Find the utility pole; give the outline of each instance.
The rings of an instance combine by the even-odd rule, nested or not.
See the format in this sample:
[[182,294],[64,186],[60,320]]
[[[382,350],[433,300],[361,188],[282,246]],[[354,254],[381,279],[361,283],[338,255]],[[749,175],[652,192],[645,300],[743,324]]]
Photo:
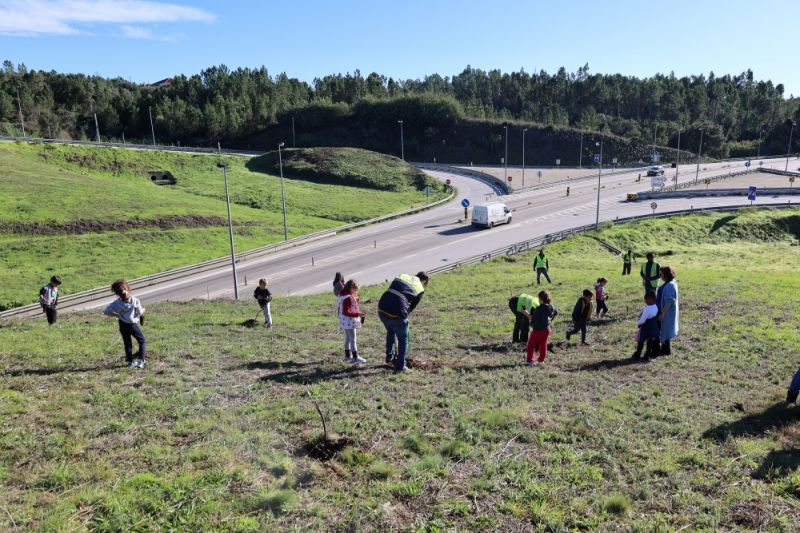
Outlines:
[[508,125],[504,126],[505,132],[505,147],[504,168],[504,181],[507,180],[508,174]]
[[700,159],[702,151],[702,147],[703,135],[704,131],[703,128],[700,128],[700,140],[698,154],[698,158],[697,162],[696,173],[695,184],[697,183],[699,176]]
[[233,275],[234,295],[236,300],[239,300],[239,293],[235,257],[234,238],[232,226],[232,219],[228,186],[227,173],[227,165],[220,161],[217,166],[223,170],[228,220],[232,270]]
[[579,160],[579,168],[582,168],[582,157],[583,137],[583,132],[581,132],[580,137],[580,141]]
[[21,106],[21,101],[18,87],[16,91],[17,93],[18,107],[19,111],[21,130],[22,128],[23,139],[27,136],[25,131],[23,114]]
[[152,139],[152,143],[154,147],[156,146],[156,142],[155,137],[153,120],[152,115],[152,107],[148,105],[148,110],[149,114],[151,129]]
[[654,129],[654,137],[653,146],[652,163],[655,165],[657,162],[656,146],[657,132],[657,124],[656,122]]
[[400,126],[401,148],[401,159],[405,161],[404,154],[404,137],[403,124],[403,120],[399,120],[397,121]]
[[292,118],[292,136],[293,148],[296,148],[295,137],[295,120],[293,115]]
[[763,124],[760,129],[759,135],[759,139],[758,148],[757,158],[760,159],[760,154],[762,141],[763,135],[765,128]]
[[523,128],[522,135],[522,185],[524,188],[525,182],[525,132],[529,129],[527,128]]
[[790,131],[789,141],[787,149],[787,155],[785,168],[785,172],[788,172],[789,156],[790,158],[791,148],[792,139],[794,128],[796,127],[796,123],[792,121],[792,125]]
[[282,202],[283,220],[284,230],[284,240],[288,240],[288,234],[286,212],[285,194],[284,187],[284,181],[282,167],[282,159],[281,148],[285,145],[281,141],[278,145],[279,160],[280,176],[281,192]]
[[99,126],[98,122],[97,115],[98,114],[94,113],[94,119],[96,127],[96,134],[97,142],[99,143],[101,142],[100,137]]
[[599,227],[599,219],[600,199],[601,177],[602,168],[603,146],[603,142],[602,139],[599,143],[595,143],[600,145],[600,155],[598,173],[597,198],[596,218],[596,222],[595,229],[597,230]]
[[680,155],[680,141],[681,129],[678,130],[677,151],[676,171],[675,178],[675,183],[677,186],[679,173]]

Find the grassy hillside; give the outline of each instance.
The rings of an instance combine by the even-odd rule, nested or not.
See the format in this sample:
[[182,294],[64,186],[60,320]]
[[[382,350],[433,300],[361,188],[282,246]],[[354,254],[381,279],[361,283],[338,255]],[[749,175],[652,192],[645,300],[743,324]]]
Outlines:
[[[292,530],[608,530],[631,531],[708,530],[793,530],[800,521],[800,408],[781,404],[790,377],[800,362],[800,337],[794,317],[800,316],[796,211],[688,217],[610,229],[600,236],[643,252],[650,247],[677,270],[681,294],[681,339],[673,344],[673,355],[637,365],[629,361],[642,292],[637,277],[620,277],[620,261],[587,236],[547,247],[555,283],[550,288],[560,311],[553,338],[557,345],[543,368],[523,368],[521,348],[509,346],[512,318],[506,303],[509,295],[531,287],[530,256],[514,256],[434,277],[412,320],[413,374],[396,377],[381,366],[383,334],[374,309],[382,287],[367,287],[361,297],[369,317],[360,335],[360,353],[370,360],[362,370],[343,365],[331,296],[275,298],[273,329],[244,328],[253,305],[221,301],[150,305],[146,331],[153,354],[149,369],[137,373],[121,367],[121,348],[114,322],[92,313],[69,316],[50,329],[41,320],[10,323],[0,329],[0,416],[0,509],[0,528],[27,530],[192,530],[261,531]],[[590,326],[590,348],[562,342],[567,317],[578,294],[601,274],[609,277],[609,319]],[[323,447],[315,399],[337,444]],[[738,230],[754,225],[764,231],[757,238]]]
[[[38,286],[56,272],[64,277],[66,293],[106,284],[110,279],[122,276],[129,278],[224,255],[228,249],[227,224],[222,171],[215,166],[221,159],[228,164],[237,246],[240,251],[282,240],[283,234],[279,177],[268,172],[249,169],[247,159],[236,157],[49,145],[0,144],[0,155],[3,171],[0,175],[0,309],[33,301]],[[338,165],[348,169],[334,185],[301,179],[285,179],[289,235],[293,237],[427,203],[424,194],[413,186],[415,170],[395,158],[359,153],[356,159],[351,151],[327,150],[325,169]],[[403,180],[404,186],[391,190],[370,190],[370,202],[363,202],[363,184],[358,182],[361,176],[375,177],[376,160]],[[150,170],[168,170],[178,179],[174,186],[156,186],[148,180]],[[443,189],[434,182],[432,199],[443,196]]]

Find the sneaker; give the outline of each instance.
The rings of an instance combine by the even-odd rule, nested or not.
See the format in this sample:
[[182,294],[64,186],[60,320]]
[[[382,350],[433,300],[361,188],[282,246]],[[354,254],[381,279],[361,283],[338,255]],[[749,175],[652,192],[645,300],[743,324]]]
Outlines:
[[133,361],[132,365],[130,365],[134,368],[141,368],[141,361],[137,359],[138,360]]
[[135,366],[135,364],[133,360],[129,360],[126,362],[126,366],[129,368],[131,368]]
[[571,333],[569,332],[570,331],[566,332],[566,340],[569,341],[571,337]]
[[406,366],[403,367],[403,368],[395,370],[395,373],[411,373],[412,371],[413,370]]
[[390,364],[394,361],[394,357],[395,358],[393,354],[388,354],[387,356],[386,354],[385,360],[386,364]]
[[583,341],[580,343],[585,346],[589,346],[590,344],[590,343]]
[[347,363],[351,363],[353,362],[353,358],[349,356],[345,356],[343,359],[344,362]]
[[357,364],[362,363],[366,363],[367,361],[366,359],[359,356],[358,356],[351,358],[351,363]]
[[529,366],[530,367],[534,366],[534,362],[528,361],[526,360],[524,363],[525,366]]

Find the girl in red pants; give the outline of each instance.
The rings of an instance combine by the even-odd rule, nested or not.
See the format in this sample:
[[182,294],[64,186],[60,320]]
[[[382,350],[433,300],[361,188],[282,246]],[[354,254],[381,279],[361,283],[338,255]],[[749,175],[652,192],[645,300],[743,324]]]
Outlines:
[[[541,364],[545,360],[547,353],[548,338],[551,331],[550,325],[552,321],[558,313],[551,303],[551,294],[547,291],[542,291],[537,295],[540,303],[530,314],[523,306],[522,313],[529,318],[532,329],[527,346],[527,355],[525,364],[528,366],[534,366],[534,364]],[[534,363],[534,351],[539,353],[538,360]]]

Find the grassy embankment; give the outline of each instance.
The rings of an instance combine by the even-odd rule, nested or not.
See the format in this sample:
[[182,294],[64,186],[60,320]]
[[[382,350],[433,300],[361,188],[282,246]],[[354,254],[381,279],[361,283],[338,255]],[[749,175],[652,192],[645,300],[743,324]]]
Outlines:
[[[132,278],[224,255],[229,250],[222,171],[215,166],[222,159],[229,165],[229,182],[238,251],[283,240],[280,185],[277,170],[270,166],[272,153],[253,160],[237,157],[48,145],[4,144],[0,145],[0,305],[0,309],[34,301],[38,287],[56,272],[63,276],[65,294],[102,285],[117,277]],[[398,159],[356,149],[321,149],[285,150],[285,185],[288,223],[290,238],[424,204],[444,195],[441,187]],[[149,181],[149,170],[170,170],[177,179],[175,186],[156,186]],[[435,188],[429,201],[420,190],[428,182]]]
[[[672,356],[630,365],[635,319],[642,305],[638,278],[619,276],[620,262],[588,236],[548,246],[555,283],[550,288],[562,315],[556,320],[554,341],[562,341],[568,314],[579,292],[602,274],[610,278],[610,318],[590,327],[590,348],[561,344],[542,368],[523,368],[521,349],[509,345],[512,318],[505,302],[510,294],[531,286],[530,255],[506,258],[435,277],[413,318],[412,349],[417,371],[397,377],[381,366],[382,329],[373,313],[382,287],[366,287],[361,296],[369,316],[360,338],[361,353],[370,360],[362,370],[342,364],[331,296],[275,299],[273,330],[242,328],[254,306],[223,301],[151,305],[146,330],[152,351],[151,367],[142,372],[121,368],[121,348],[115,324],[93,313],[71,315],[49,329],[42,320],[15,322],[0,329],[0,416],[0,508],[0,528],[27,530],[333,530],[601,530],[754,529],[793,530],[800,520],[800,408],[782,405],[788,380],[800,361],[798,245],[800,218],[796,211],[687,217],[608,229],[601,236],[619,245],[658,252],[661,263],[675,266],[681,291],[682,333]],[[317,401],[340,445],[320,450],[322,428],[311,397]]]

